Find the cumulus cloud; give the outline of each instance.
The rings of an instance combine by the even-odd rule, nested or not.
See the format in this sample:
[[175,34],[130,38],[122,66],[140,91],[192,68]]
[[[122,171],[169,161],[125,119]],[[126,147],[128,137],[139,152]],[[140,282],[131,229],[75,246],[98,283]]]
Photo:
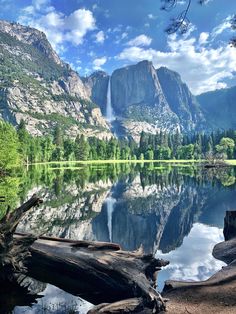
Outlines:
[[102,65],[104,65],[106,63],[107,59],[106,57],[100,57],[102,58],[97,58],[93,60],[93,69],[96,70],[100,70],[102,69]]
[[206,44],[209,37],[209,33],[205,32],[202,32],[199,37],[199,44],[202,45]]
[[83,43],[83,39],[88,32],[94,30],[96,27],[96,22],[92,12],[89,10],[84,9],[80,9],[76,10],[69,15],[66,15],[58,11],[52,6],[50,6],[50,0],[34,0],[30,6],[24,8],[18,20],[20,23],[34,27],[44,32],[47,36],[53,47],[59,52],[64,48],[63,44],[66,42],[69,42],[75,45],[79,45]]
[[103,31],[99,31],[95,36],[97,44],[98,43],[102,43],[100,44],[104,43],[105,39],[105,35]]
[[[168,46],[169,48],[167,52],[160,51],[155,49],[135,46],[127,47],[116,57],[118,59],[133,62],[137,62],[145,59],[152,61],[155,67],[158,68],[162,66],[165,66],[181,74],[183,80],[187,83],[194,94],[199,94],[204,92],[227,87],[227,85],[223,80],[233,78],[233,72],[236,67],[236,57],[235,50],[228,45],[216,48],[201,46],[199,48],[199,43],[194,37],[186,39],[182,38],[179,39],[176,35],[171,35],[168,40]],[[206,39],[206,35],[202,35],[201,40]]]
[[151,38],[143,34],[140,35],[131,40],[126,44],[129,46],[138,46],[142,47],[145,46],[149,46],[151,44],[152,40]]

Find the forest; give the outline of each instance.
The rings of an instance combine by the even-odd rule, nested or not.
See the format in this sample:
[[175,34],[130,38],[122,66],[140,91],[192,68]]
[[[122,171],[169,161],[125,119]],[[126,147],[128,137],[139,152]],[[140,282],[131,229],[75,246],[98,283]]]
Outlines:
[[187,135],[178,133],[167,133],[161,132],[155,135],[147,134],[142,131],[139,143],[137,143],[132,139],[119,139],[113,138],[109,140],[101,140],[94,137],[86,139],[84,135],[78,135],[75,139],[67,138],[57,123],[52,136],[45,136],[33,137],[26,129],[24,121],[22,121],[16,129],[9,123],[2,121],[0,123],[0,169],[9,169],[24,164],[29,164],[41,162],[62,161],[113,160],[157,160],[184,159],[188,160],[197,159],[205,159],[209,160],[216,159],[232,159],[236,158],[236,152],[235,148],[236,138],[236,131],[231,130],[225,131],[218,131],[211,133],[195,133],[191,135]]

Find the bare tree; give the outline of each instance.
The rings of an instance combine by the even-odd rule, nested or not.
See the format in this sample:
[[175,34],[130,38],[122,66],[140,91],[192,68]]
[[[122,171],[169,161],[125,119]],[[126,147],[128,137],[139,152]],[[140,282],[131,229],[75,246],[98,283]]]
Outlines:
[[[189,27],[190,23],[188,16],[193,0],[186,0],[186,5],[185,7],[176,17],[172,18],[170,23],[168,26],[165,30],[168,35],[175,34],[173,33],[178,33],[182,34],[186,33]],[[173,10],[178,4],[179,0],[161,0],[162,5],[160,9],[169,12]],[[231,26],[233,30],[236,30],[236,13],[231,20]],[[233,37],[230,41],[230,45],[234,47],[236,47],[236,37]],[[209,1],[207,0],[196,0],[200,5],[204,5]]]

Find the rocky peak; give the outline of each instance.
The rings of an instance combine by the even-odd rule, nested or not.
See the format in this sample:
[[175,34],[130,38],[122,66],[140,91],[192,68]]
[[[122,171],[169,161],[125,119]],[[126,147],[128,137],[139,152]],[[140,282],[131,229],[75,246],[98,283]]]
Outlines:
[[42,32],[34,28],[28,26],[24,26],[18,23],[9,22],[4,20],[0,20],[0,31],[8,34],[20,41],[24,43],[29,44],[33,46],[39,50],[46,56],[51,59],[57,64],[65,66],[65,64],[61,61],[59,57],[53,49],[51,45],[48,41],[45,34]]
[[128,106],[142,103],[147,105],[154,106],[161,106],[166,105],[165,97],[162,92],[161,88],[155,69],[150,61],[145,61],[138,62],[138,64],[125,67],[114,71],[111,77],[112,99],[112,104],[116,113],[120,114],[124,113]]
[[185,131],[190,131],[200,129],[204,122],[204,118],[199,105],[197,101],[195,96],[193,96],[187,85],[183,82],[180,75],[176,72],[169,69],[165,67],[162,67],[158,69],[157,68],[156,72],[164,94],[169,105],[171,110],[179,117]]
[[1,75],[0,80],[0,117],[14,124],[19,124],[20,120],[23,119],[29,132],[34,135],[39,135],[51,133],[58,122],[62,129],[72,138],[82,133],[87,137],[94,136],[101,138],[110,138],[112,135],[108,125],[102,115],[99,107],[90,99],[88,90],[81,79],[78,74],[62,61],[59,58],[43,33],[35,29],[17,24],[4,21],[0,21],[0,71]]
[[92,101],[98,105],[99,105],[103,114],[104,116],[106,113],[107,91],[109,78],[109,76],[106,72],[102,71],[96,71],[88,77],[82,79],[87,89],[89,97],[91,97]]

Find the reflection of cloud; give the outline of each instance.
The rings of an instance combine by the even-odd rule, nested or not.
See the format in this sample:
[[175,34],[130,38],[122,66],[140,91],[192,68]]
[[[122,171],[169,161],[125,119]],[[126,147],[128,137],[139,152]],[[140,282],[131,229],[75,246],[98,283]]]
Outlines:
[[43,293],[43,298],[38,299],[38,303],[34,305],[30,308],[31,307],[17,307],[13,310],[15,314],[25,313],[30,314],[35,314],[43,312],[60,314],[69,312],[70,309],[72,309],[77,312],[77,311],[81,314],[85,314],[94,306],[78,297],[71,295],[56,287],[48,284],[46,288]]
[[217,260],[212,256],[212,252],[214,245],[222,241],[223,241],[223,234],[222,229],[205,225],[199,223],[195,223],[190,233],[184,240],[182,246],[164,255],[161,251],[157,251],[156,256],[158,258],[162,258],[170,261],[170,265],[160,272],[159,281],[159,288],[162,288],[164,280],[171,279],[190,281],[194,281],[205,280],[218,271],[225,264],[222,262]]

